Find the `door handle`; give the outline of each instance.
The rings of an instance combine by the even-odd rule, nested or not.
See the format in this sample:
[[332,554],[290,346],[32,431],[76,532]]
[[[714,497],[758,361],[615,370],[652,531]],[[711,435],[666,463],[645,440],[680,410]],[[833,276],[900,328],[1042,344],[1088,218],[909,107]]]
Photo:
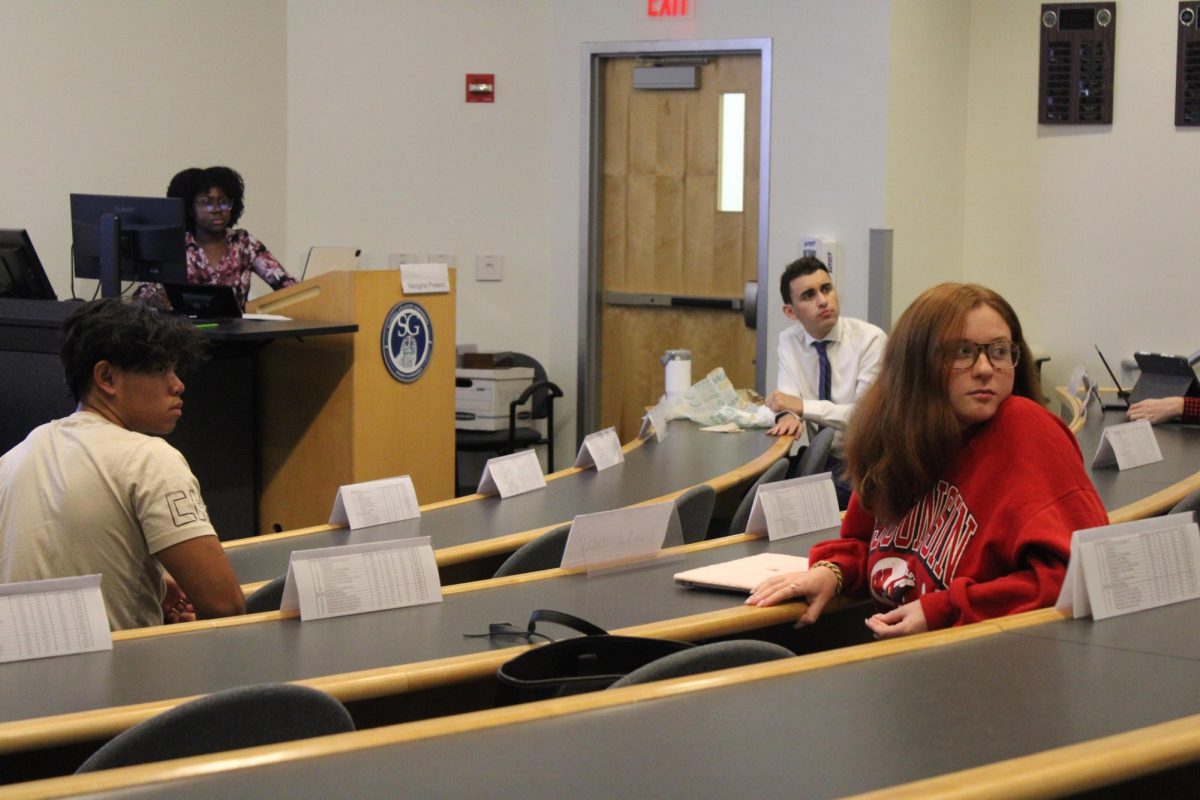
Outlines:
[[746,327],[752,330],[757,330],[757,315],[758,281],[747,281],[744,285],[742,306],[743,320]]

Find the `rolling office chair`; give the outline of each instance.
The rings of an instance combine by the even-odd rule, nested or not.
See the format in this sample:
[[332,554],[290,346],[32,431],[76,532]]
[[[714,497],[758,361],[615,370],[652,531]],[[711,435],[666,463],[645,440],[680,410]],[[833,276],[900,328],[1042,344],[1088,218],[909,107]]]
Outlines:
[[788,472],[788,478],[801,477],[818,474],[826,469],[831,454],[834,435],[834,429],[826,427],[819,430],[817,434],[811,437],[809,444]]
[[498,568],[493,577],[497,578],[530,572],[558,568],[561,563],[571,525],[567,523],[544,533],[523,545],[509,556]]
[[1173,513],[1194,512],[1200,511],[1200,490],[1196,490],[1187,496],[1173,507],[1168,513],[1175,514]]
[[655,681],[687,676],[716,670],[792,657],[794,653],[781,645],[757,640],[728,640],[701,645],[662,657],[632,671],[612,684],[609,688],[613,689]]
[[222,691],[185,703],[140,723],[120,734],[100,748],[79,767],[76,774],[352,731],[355,727],[350,715],[340,702],[324,692],[297,684],[274,683],[239,687]]
[[258,613],[270,611],[279,611],[287,576],[284,574],[264,584],[245,597],[245,614]]
[[675,501],[675,509],[664,546],[671,546],[679,543],[675,538],[680,538],[684,544],[702,541],[706,538],[716,501],[716,490],[707,484],[700,484],[687,490],[678,496]]
[[[511,366],[533,368],[534,378],[532,385],[510,404],[508,428],[498,431],[456,430],[455,486],[457,491],[459,484],[457,452],[480,452],[506,455],[527,448],[546,444],[548,472],[554,472],[554,439],[553,400],[564,396],[562,390],[547,378],[546,371],[537,360],[525,354],[513,352]],[[530,401],[530,421],[546,419],[546,436],[542,435],[535,427],[517,426],[517,409]]]

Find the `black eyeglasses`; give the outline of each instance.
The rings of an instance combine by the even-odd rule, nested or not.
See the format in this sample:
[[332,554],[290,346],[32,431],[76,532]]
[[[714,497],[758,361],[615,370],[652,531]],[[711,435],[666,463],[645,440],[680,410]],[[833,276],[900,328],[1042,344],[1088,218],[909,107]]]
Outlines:
[[979,358],[980,352],[986,354],[988,361],[995,370],[1008,371],[1014,369],[1019,360],[1020,348],[1018,344],[1008,341],[998,341],[982,344],[964,340],[959,342],[948,345],[952,360],[952,368],[957,371],[964,371],[973,367]]

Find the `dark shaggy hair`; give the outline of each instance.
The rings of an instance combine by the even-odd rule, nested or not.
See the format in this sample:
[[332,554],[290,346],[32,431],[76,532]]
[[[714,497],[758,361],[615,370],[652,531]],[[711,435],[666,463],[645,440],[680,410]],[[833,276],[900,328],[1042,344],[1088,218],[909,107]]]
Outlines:
[[176,174],[171,180],[166,193],[166,197],[183,199],[184,203],[187,231],[195,233],[195,215],[194,202],[197,195],[206,194],[213,188],[220,188],[232,203],[229,220],[229,227],[234,227],[244,212],[244,182],[240,174],[231,168],[223,166],[214,166],[206,168],[188,168]]
[[194,364],[204,357],[204,344],[193,325],[181,318],[168,316],[138,302],[124,303],[118,298],[107,298],[82,304],[70,314],[63,324],[63,342],[60,352],[68,387],[78,403],[92,389],[94,365],[101,361],[107,361],[118,368],[134,372],[152,372],[173,366],[177,374],[182,375]]
[[780,285],[780,291],[785,305],[790,305],[792,301],[791,292],[791,284],[796,278],[814,273],[820,270],[828,272],[828,268],[824,263],[814,256],[805,256],[788,265],[781,276]]

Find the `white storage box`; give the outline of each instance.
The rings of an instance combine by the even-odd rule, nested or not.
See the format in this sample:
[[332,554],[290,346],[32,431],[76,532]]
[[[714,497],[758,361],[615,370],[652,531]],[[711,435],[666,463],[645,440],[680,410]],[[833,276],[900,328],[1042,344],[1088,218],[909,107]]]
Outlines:
[[[502,369],[456,369],[456,378],[469,380],[470,386],[456,386],[456,428],[467,430],[482,430],[491,431],[507,429],[509,422],[509,407],[533,382],[534,370],[528,366]],[[531,403],[527,403],[518,410],[518,420],[529,420]]]

